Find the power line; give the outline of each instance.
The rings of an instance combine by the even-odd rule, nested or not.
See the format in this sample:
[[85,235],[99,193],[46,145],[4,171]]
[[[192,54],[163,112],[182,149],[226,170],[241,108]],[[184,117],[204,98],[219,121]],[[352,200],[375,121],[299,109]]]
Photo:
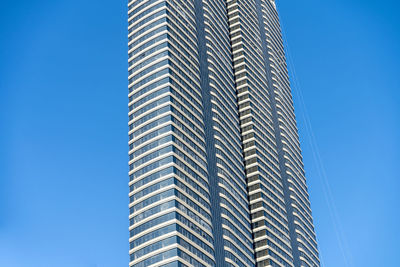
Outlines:
[[[293,83],[292,90],[296,92],[297,99],[300,106],[300,112],[306,127],[305,128],[313,156],[314,161],[322,187],[325,199],[333,224],[338,246],[341,252],[346,267],[353,267],[351,252],[347,243],[335,203],[328,177],[319,151],[319,147],[315,137],[310,118],[308,114],[300,84],[297,78],[294,64],[290,52],[290,48],[285,35],[282,19],[280,19],[281,23],[282,38],[284,42],[286,50],[288,68],[291,73]],[[321,248],[320,249],[320,254],[321,266],[324,266],[323,258]]]

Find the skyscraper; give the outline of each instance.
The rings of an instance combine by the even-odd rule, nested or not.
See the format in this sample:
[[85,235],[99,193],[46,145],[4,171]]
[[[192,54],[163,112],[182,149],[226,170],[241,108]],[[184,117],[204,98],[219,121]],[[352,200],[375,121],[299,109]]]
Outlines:
[[320,266],[304,172],[278,15],[275,2],[270,0],[133,0],[128,3],[129,75],[129,108],[130,266],[140,267],[155,266]]

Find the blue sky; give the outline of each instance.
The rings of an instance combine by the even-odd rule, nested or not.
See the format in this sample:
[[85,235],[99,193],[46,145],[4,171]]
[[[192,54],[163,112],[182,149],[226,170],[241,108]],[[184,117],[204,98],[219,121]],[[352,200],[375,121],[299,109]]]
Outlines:
[[[121,1],[59,1],[55,0],[19,1],[4,0],[0,13],[0,266],[11,267],[101,267],[128,266],[127,106],[126,3]],[[293,88],[310,194],[323,267],[398,266],[400,232],[397,228],[399,216],[399,191],[400,83],[400,22],[397,15],[399,6],[396,1],[346,0],[278,1],[283,25],[298,85]],[[319,175],[319,165],[314,160],[310,133],[315,137],[326,176]],[[312,131],[307,130],[304,114],[312,124]],[[299,95],[303,96],[305,105],[300,105]],[[332,213],[328,206],[335,206]]]

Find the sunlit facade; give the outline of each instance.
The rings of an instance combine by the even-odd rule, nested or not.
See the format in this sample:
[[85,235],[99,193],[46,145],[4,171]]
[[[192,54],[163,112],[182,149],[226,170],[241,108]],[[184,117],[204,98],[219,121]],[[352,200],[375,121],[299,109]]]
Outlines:
[[159,266],[319,266],[318,254],[308,198],[280,29],[275,3],[265,0],[220,1],[198,0],[133,0],[128,3],[129,103],[129,128],[130,266],[140,267]]

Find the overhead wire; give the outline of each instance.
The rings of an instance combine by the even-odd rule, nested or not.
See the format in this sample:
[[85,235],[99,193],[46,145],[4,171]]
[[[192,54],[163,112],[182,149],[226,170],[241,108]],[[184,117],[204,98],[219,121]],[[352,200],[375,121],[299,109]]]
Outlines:
[[[300,84],[297,78],[296,71],[290,52],[290,48],[283,25],[282,19],[280,18],[282,37],[284,44],[289,73],[293,82],[292,91],[294,91],[300,108],[300,113],[302,116],[305,126],[305,131],[308,138],[314,161],[321,184],[326,204],[327,205],[334,229],[338,246],[342,255],[346,267],[353,267],[351,250],[349,248],[338,213],[333,194],[320,152],[319,148],[312,126],[309,114],[308,113]],[[322,249],[320,246],[319,252],[320,254],[321,266],[324,266]]]

